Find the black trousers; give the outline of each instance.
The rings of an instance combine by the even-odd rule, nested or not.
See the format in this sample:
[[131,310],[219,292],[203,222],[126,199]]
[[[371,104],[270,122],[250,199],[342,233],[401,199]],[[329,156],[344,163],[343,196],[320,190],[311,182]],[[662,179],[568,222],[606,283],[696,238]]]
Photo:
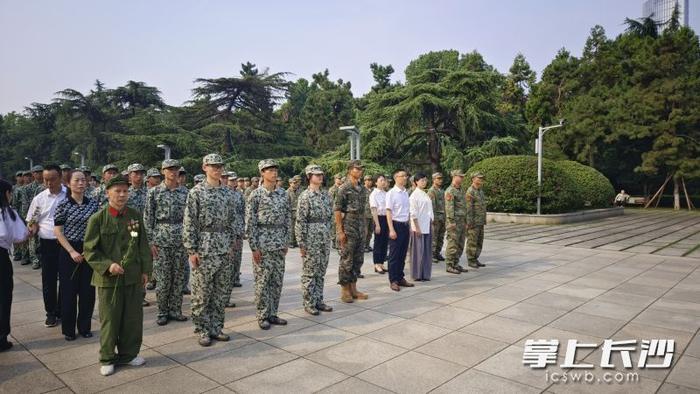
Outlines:
[[[380,234],[375,234],[374,238],[373,253],[373,260],[374,264],[383,264],[387,259],[387,252],[389,237],[389,230],[386,216],[378,215],[378,219],[380,227]],[[374,226],[372,226],[372,231],[374,231]]]
[[9,250],[0,247],[0,344],[5,342],[10,332],[10,324],[13,284],[13,270],[8,251]]
[[42,267],[42,287],[44,304],[47,318],[52,317],[61,318],[60,301],[60,294],[58,291],[58,254],[60,246],[56,239],[46,239],[40,238],[40,256]]
[[389,254],[388,265],[389,279],[390,283],[402,281],[400,280],[404,278],[404,272],[405,260],[408,248],[410,227],[408,222],[401,222],[393,221],[393,226],[397,236],[397,238],[393,240],[389,239]]
[[[74,336],[77,322],[77,329],[80,334],[84,334],[90,332],[93,312],[95,304],[95,288],[91,285],[91,281],[93,270],[86,262],[76,264],[65,249],[61,248],[59,254],[59,286],[60,292],[62,320],[61,321],[63,335],[69,335]],[[83,249],[82,242],[72,242],[71,240],[70,244],[77,252],[82,253]]]

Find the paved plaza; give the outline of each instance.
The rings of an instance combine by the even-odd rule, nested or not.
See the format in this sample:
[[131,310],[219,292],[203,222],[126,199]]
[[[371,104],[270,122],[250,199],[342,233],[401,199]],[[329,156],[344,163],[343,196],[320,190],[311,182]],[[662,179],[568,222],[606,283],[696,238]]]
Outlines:
[[[390,290],[386,276],[372,273],[371,254],[365,254],[364,278],[357,287],[370,295],[369,301],[340,304],[337,280],[338,253],[331,252],[325,295],[336,311],[315,317],[305,313],[301,306],[299,249],[289,251],[280,316],[290,321],[288,326],[261,331],[255,322],[250,251],[244,251],[243,287],[235,291],[237,308],[227,310],[225,332],[232,334],[232,341],[203,348],[198,345],[190,321],[157,327],[154,291],[147,294],[153,306],[145,308],[143,355],[148,362],[142,367],[121,367],[111,377],[100,377],[97,359],[99,336],[66,343],[58,327],[45,329],[40,274],[27,266],[15,265],[15,284],[12,323],[13,350],[0,354],[0,392],[126,392],[131,393],[230,392],[417,393],[510,392],[514,393],[561,392],[700,392],[700,250],[700,215],[662,211],[633,211],[621,217],[564,226],[488,225],[482,261],[488,266],[459,275],[446,274],[444,263],[433,265],[433,279],[397,293]],[[546,374],[582,372],[561,369],[568,339],[600,345],[607,339],[638,341],[632,356],[633,369],[625,370],[618,353],[611,357],[617,371],[638,373],[638,381],[618,384],[553,383]],[[672,369],[636,369],[642,339],[671,339],[675,341]],[[522,365],[526,339],[559,339],[558,361],[544,370]],[[595,365],[590,371],[599,379],[607,371],[601,368],[601,347],[577,349],[575,362]],[[96,312],[92,332],[100,333]],[[189,296],[184,309],[189,315]]]

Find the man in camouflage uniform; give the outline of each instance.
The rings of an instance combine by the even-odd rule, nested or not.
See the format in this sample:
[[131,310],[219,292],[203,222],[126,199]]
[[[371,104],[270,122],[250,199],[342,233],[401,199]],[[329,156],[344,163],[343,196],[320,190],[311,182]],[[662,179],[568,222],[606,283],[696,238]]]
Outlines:
[[[22,206],[22,217],[35,217],[34,213],[28,212],[32,201],[35,196],[42,192],[45,188],[43,181],[43,166],[39,165],[35,165],[31,170],[33,178],[33,181],[23,187],[21,192]],[[39,239],[37,234],[29,238],[28,249],[29,260],[32,264],[32,268],[36,270],[41,268],[41,262],[39,256]]]
[[338,189],[334,204],[334,216],[336,227],[337,242],[340,249],[339,274],[339,283],[341,287],[341,301],[348,303],[353,302],[353,299],[368,299],[367,295],[356,289],[357,275],[363,263],[364,254],[363,249],[365,225],[365,213],[366,189],[359,183],[364,169],[359,160],[351,160],[348,165],[347,180]]
[[[21,208],[22,204],[21,197],[21,191],[25,183],[24,171],[17,171],[15,175],[16,182],[12,189],[12,206],[17,212],[21,214]],[[30,263],[27,254],[27,248],[25,243],[13,244],[13,260],[21,262],[21,265],[26,265]],[[26,213],[25,216],[20,217],[26,217]]]
[[160,184],[162,180],[162,176],[160,172],[157,168],[151,168],[147,171],[146,175],[147,181],[147,189],[149,189],[159,185]]
[[442,173],[437,172],[432,175],[432,185],[427,193],[432,203],[434,218],[432,224],[432,233],[433,249],[432,254],[434,263],[445,260],[441,253],[445,236],[445,193],[442,189],[443,177]]
[[[232,271],[232,275],[231,288],[229,292],[229,300],[226,305],[226,307],[235,307],[235,303],[230,300],[233,295],[233,288],[242,286],[240,280],[240,272],[242,260],[242,254],[243,236],[245,232],[245,223],[243,218],[245,217],[245,201],[242,192],[236,188],[232,190],[234,201],[233,205],[235,214],[237,217],[242,218],[237,223],[238,228],[236,232],[237,236],[233,252],[232,261],[233,266]],[[236,172],[231,172],[229,175],[229,181],[234,180],[237,182],[238,178]]]
[[324,279],[329,260],[330,242],[331,235],[330,231],[333,212],[332,204],[329,195],[321,190],[324,173],[319,165],[310,164],[305,169],[309,184],[308,189],[302,192],[298,201],[297,219],[294,230],[298,241],[303,262],[301,280],[304,310],[311,315],[318,315],[320,311],[329,312],[333,309],[323,302]]
[[[371,211],[369,204],[369,195],[371,194],[373,187],[373,180],[371,175],[364,175],[364,185],[366,192],[365,214],[364,216],[366,221],[365,230],[364,252],[372,252],[373,250],[370,245],[374,231],[374,224]],[[358,277],[362,278],[361,273]]]
[[247,187],[244,192],[244,197],[246,201],[247,201],[249,197],[252,192],[253,191],[259,187],[259,182],[261,180],[257,177],[252,177],[251,180],[250,186]]
[[483,267],[486,265],[481,263],[478,259],[481,253],[484,239],[484,227],[486,223],[486,201],[482,187],[484,176],[481,172],[473,172],[471,176],[472,183],[468,189],[466,194],[467,210],[467,236],[468,234],[467,253],[468,263],[470,267],[475,268]]
[[73,169],[70,165],[66,164],[61,164],[59,167],[61,171],[61,176],[62,184],[67,187],[69,186],[70,181],[70,177]]
[[224,161],[219,154],[209,154],[203,158],[203,169],[206,174],[206,180],[192,188],[188,194],[183,227],[183,243],[187,251],[191,268],[191,285],[192,289],[191,308],[191,316],[201,346],[210,346],[212,340],[227,341],[231,338],[222,332],[224,324],[225,304],[229,294],[232,271],[231,259],[240,227],[237,222],[242,219],[235,215],[232,190],[220,184]]
[[135,163],[128,166],[128,175],[130,183],[128,204],[126,205],[137,210],[142,213],[143,213],[145,206],[147,191],[147,189],[144,185],[145,168],[140,163]]
[[[78,168],[85,176],[86,180],[90,180],[92,177],[90,168],[86,166],[82,166]],[[84,190],[84,195],[88,196],[92,196],[95,190],[95,187],[93,186],[88,182],[86,185],[85,192]]]
[[206,178],[207,177],[203,174],[198,174],[194,176],[193,180],[195,185],[202,183]]
[[445,192],[445,212],[447,237],[446,258],[446,271],[455,274],[459,274],[462,272],[467,272],[467,269],[460,266],[459,261],[463,251],[466,238],[466,220],[467,210],[465,193],[461,190],[461,185],[465,174],[460,170],[451,170],[452,182]]
[[243,192],[245,192],[248,187],[250,187],[250,179],[248,177],[244,177],[243,179],[244,185],[242,189],[240,190]]
[[278,165],[272,158],[259,161],[258,168],[263,179],[263,185],[252,191],[246,202],[246,232],[253,257],[253,264],[255,279],[256,316],[261,329],[265,330],[269,329],[271,324],[278,325],[286,325],[287,321],[278,317],[278,307],[282,289],[285,266],[285,257],[288,250],[291,227],[291,211],[288,199],[284,190],[276,187]]
[[[288,196],[291,212],[291,229],[295,228],[296,217],[297,213],[297,202],[299,197],[301,193],[300,187],[301,179],[298,175],[290,178],[290,185],[287,191],[287,198]],[[295,234],[295,231],[290,231],[290,247],[294,248],[298,247],[298,245]]]
[[102,173],[102,182],[99,187],[94,190],[92,197],[98,202],[98,206],[102,207],[108,202],[107,198],[106,189],[106,185],[109,180],[119,174],[118,167],[113,164],[108,164],[103,166]]
[[169,320],[186,321],[188,317],[182,316],[182,289],[184,280],[186,252],[182,242],[182,231],[184,212],[188,194],[187,189],[178,183],[178,173],[180,165],[177,160],[168,159],[163,161],[161,166],[166,178],[164,182],[148,190],[143,216],[147,235],[153,258],[154,270],[157,285],[156,292],[158,307],[157,324],[162,326],[167,324]]
[[[334,203],[335,199],[337,195],[338,188],[342,185],[342,178],[344,177],[339,173],[334,176],[334,185],[328,189],[328,193],[332,203]],[[337,244],[336,236],[332,236],[332,247],[337,250],[338,249]],[[332,234],[336,234],[335,220],[332,221],[331,230]]]

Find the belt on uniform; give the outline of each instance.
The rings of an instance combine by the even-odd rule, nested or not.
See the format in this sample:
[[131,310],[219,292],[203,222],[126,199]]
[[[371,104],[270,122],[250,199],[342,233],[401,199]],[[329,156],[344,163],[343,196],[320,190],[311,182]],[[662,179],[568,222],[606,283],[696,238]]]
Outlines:
[[262,223],[258,223],[258,226],[262,228],[283,228],[286,226],[283,224],[277,224],[271,223],[273,224]]
[[201,232],[224,232],[227,230],[227,226],[223,224],[215,224],[217,225],[204,226],[201,230]]
[[182,218],[178,220],[171,219],[167,219],[157,220],[156,223],[159,224],[181,224],[183,223],[183,219]]

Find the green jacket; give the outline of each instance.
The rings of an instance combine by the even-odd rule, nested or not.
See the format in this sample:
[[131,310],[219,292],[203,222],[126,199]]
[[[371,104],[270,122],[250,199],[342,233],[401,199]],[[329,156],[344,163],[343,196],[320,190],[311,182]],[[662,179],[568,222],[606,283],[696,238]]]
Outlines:
[[467,208],[467,225],[474,226],[481,226],[486,224],[486,200],[482,189],[476,189],[470,186],[466,192]]
[[464,192],[460,189],[450,185],[444,193],[445,205],[445,218],[448,225],[458,222],[463,223],[467,215],[466,196]]
[[110,213],[110,208],[108,204],[89,218],[83,246],[85,258],[93,270],[92,285],[96,287],[114,287],[117,283],[118,276],[111,275],[108,270],[113,262],[120,263],[127,251],[130,240],[130,233],[127,227],[130,220],[138,221],[138,235],[134,242],[132,252],[124,268],[125,272],[119,282],[119,286],[141,284],[141,277],[144,272],[150,276],[152,269],[152,260],[145,228],[140,211],[127,207],[121,216],[113,217]]

